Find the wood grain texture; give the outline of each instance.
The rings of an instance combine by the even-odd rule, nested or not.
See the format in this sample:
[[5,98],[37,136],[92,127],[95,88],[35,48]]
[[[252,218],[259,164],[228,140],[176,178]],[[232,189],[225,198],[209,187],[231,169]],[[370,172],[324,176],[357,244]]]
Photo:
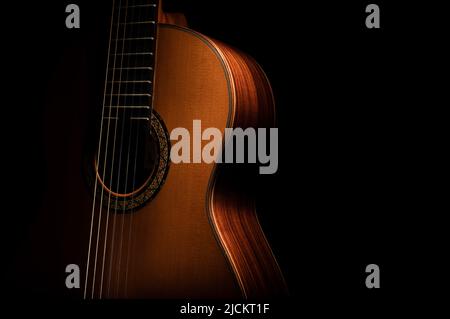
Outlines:
[[[221,242],[233,267],[244,295],[251,298],[259,297],[271,297],[288,295],[287,288],[283,276],[262,229],[258,221],[254,200],[248,188],[254,184],[250,181],[256,179],[254,167],[230,165],[218,165],[216,173],[212,198],[212,218]],[[222,43],[216,42],[227,64],[232,76],[235,90],[234,95],[234,113],[230,127],[239,127],[244,129],[249,127],[258,128],[268,128],[276,126],[275,116],[274,101],[271,88],[266,76],[257,63],[247,55]]]

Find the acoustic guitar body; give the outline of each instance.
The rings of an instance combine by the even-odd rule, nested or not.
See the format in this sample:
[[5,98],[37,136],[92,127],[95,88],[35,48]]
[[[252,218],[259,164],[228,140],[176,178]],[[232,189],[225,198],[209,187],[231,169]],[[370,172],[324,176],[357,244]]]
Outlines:
[[[93,189],[86,181],[86,170],[79,168],[87,155],[82,140],[73,136],[84,134],[74,125],[73,132],[67,136],[69,143],[61,148],[61,158],[49,158],[48,162],[54,173],[49,174],[50,193],[44,212],[47,217],[45,224],[34,233],[35,238],[46,238],[37,242],[33,256],[34,260],[48,260],[47,266],[39,265],[41,273],[58,278],[51,284],[47,282],[47,286],[66,295],[88,298],[247,298],[282,296],[286,294],[286,287],[280,270],[258,221],[247,181],[252,178],[254,169],[248,165],[201,163],[189,163],[165,163],[157,188],[132,210],[126,212],[106,207],[98,195],[93,206]],[[193,120],[201,120],[202,129],[213,127],[224,133],[225,127],[273,127],[275,114],[272,93],[268,81],[260,67],[247,55],[186,28],[161,23],[158,28],[156,64],[154,77],[153,112],[158,119],[162,136],[177,128],[187,128],[194,143]],[[65,267],[70,264],[79,265],[81,280],[80,289],[67,289]],[[103,201],[108,199],[110,190],[103,184]],[[159,146],[159,152],[170,152],[170,145]],[[49,147],[61,145],[54,138]],[[209,141],[204,141],[196,147],[202,148]],[[97,175],[97,184],[102,184]]]

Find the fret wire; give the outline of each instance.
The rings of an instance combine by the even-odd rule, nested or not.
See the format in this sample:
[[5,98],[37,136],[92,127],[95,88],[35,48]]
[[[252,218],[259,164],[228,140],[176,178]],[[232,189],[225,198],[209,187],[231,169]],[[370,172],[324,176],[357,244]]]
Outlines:
[[153,82],[146,80],[126,80],[122,81],[116,80],[114,81],[108,81],[108,83],[146,83],[150,84]]
[[154,21],[134,21],[130,22],[121,22],[120,25],[131,25],[148,24],[156,24],[156,22]]
[[[147,100],[152,97],[154,72],[154,50],[156,46],[156,26],[158,15],[157,11],[152,8],[157,8],[157,4],[150,4],[143,2],[135,2],[124,6],[119,6],[124,13],[128,10],[128,15],[115,15],[113,24],[117,29],[117,36],[113,41],[118,44],[119,49],[115,52],[111,52],[109,56],[123,56],[121,63],[117,63],[109,67],[111,76],[116,75],[118,79],[109,78],[109,82],[108,96],[112,96],[121,105],[112,105],[111,108],[116,109],[134,109],[151,110],[151,101],[149,105],[126,105],[135,103],[142,104],[148,103],[143,98]],[[155,28],[147,27],[155,24]],[[118,75],[117,70],[123,71]]]
[[116,40],[117,39],[112,39],[115,41],[135,41],[148,40],[153,41],[154,39],[154,37],[132,37],[130,38],[120,38]]
[[117,108],[124,109],[122,108],[139,109],[150,109],[150,107],[148,106],[144,106],[128,105],[114,105],[112,106],[107,106],[105,107],[112,108]]
[[122,6],[122,8],[135,8],[150,7],[155,7],[158,5],[154,4],[143,4],[139,5],[134,5],[126,6]]
[[109,69],[119,70],[121,69],[124,70],[122,69],[135,70],[153,70],[153,68],[151,67],[126,67],[118,68],[114,67]]
[[142,93],[143,94],[139,93],[131,93],[129,94],[125,93],[121,93],[119,94],[106,94],[109,96],[146,96],[150,97],[151,95],[152,94],[144,93],[146,94]]
[[153,52],[127,52],[123,53],[116,53],[111,55],[116,56],[120,56],[137,55],[148,55],[152,56],[153,54]]
[[147,117],[130,117],[131,120],[149,120],[149,118]]
[[157,6],[157,4],[152,3],[134,4],[128,4],[127,2],[127,5],[118,5],[114,7],[118,10],[119,8],[122,9],[133,8],[131,9],[140,8],[156,8]]

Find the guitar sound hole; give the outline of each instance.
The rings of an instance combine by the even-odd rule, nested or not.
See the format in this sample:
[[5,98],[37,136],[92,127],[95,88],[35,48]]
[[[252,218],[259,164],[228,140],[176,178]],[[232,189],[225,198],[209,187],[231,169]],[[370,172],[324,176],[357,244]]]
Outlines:
[[[170,138],[164,123],[157,113],[153,111],[151,121],[130,119],[128,125],[120,126],[120,119],[116,128],[115,123],[110,121],[108,130],[108,123],[104,124],[99,159],[97,164],[97,155],[92,162],[92,168],[88,174],[88,181],[91,186],[98,185],[94,196],[103,196],[102,204],[118,212],[122,212],[142,206],[153,198],[158,193],[164,182],[169,168]],[[93,183],[96,177],[98,183]]]
[[100,154],[100,159],[98,167],[98,175],[105,188],[120,196],[130,195],[144,186],[147,181],[151,178],[158,164],[159,153],[158,144],[154,134],[147,123],[139,123],[116,131],[116,142],[114,144],[114,134],[109,134],[108,147],[103,150]]

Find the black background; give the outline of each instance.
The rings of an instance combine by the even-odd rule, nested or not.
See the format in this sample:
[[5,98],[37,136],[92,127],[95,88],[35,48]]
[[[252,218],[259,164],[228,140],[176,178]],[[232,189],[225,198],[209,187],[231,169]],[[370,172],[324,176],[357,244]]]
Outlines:
[[[444,40],[438,34],[437,18],[438,6],[396,1],[375,1],[381,7],[381,29],[365,29],[366,1],[302,1],[295,5],[293,1],[198,1],[166,0],[166,10],[186,12],[190,28],[232,45],[253,56],[265,70],[273,87],[277,105],[280,137],[279,172],[273,176],[259,177],[266,187],[258,188],[258,204],[262,223],[287,280],[291,294],[290,305],[300,305],[318,301],[324,305],[335,302],[352,307],[365,304],[370,310],[388,304],[395,304],[400,296],[414,296],[432,290],[444,271],[435,253],[442,233],[434,230],[434,213],[443,212],[435,202],[443,192],[429,179],[439,173],[433,159],[435,150],[429,134],[438,115],[432,107],[443,104],[437,100],[438,86],[428,87],[436,78],[431,72],[441,72],[438,45]],[[49,93],[49,82],[57,71],[76,61],[76,52],[90,50],[107,4],[103,1],[77,0],[81,10],[81,29],[65,29],[65,7],[70,1],[42,1],[11,4],[2,9],[5,57],[3,72],[9,85],[3,95],[3,119],[6,187],[4,216],[5,260],[11,260],[30,239],[27,234],[37,217],[35,212],[45,191],[46,165],[44,158],[45,142],[43,136],[46,99]],[[377,263],[381,269],[381,290],[368,290],[365,286],[365,265]],[[14,270],[13,263],[5,262],[4,283],[12,290],[15,276],[27,276]]]

